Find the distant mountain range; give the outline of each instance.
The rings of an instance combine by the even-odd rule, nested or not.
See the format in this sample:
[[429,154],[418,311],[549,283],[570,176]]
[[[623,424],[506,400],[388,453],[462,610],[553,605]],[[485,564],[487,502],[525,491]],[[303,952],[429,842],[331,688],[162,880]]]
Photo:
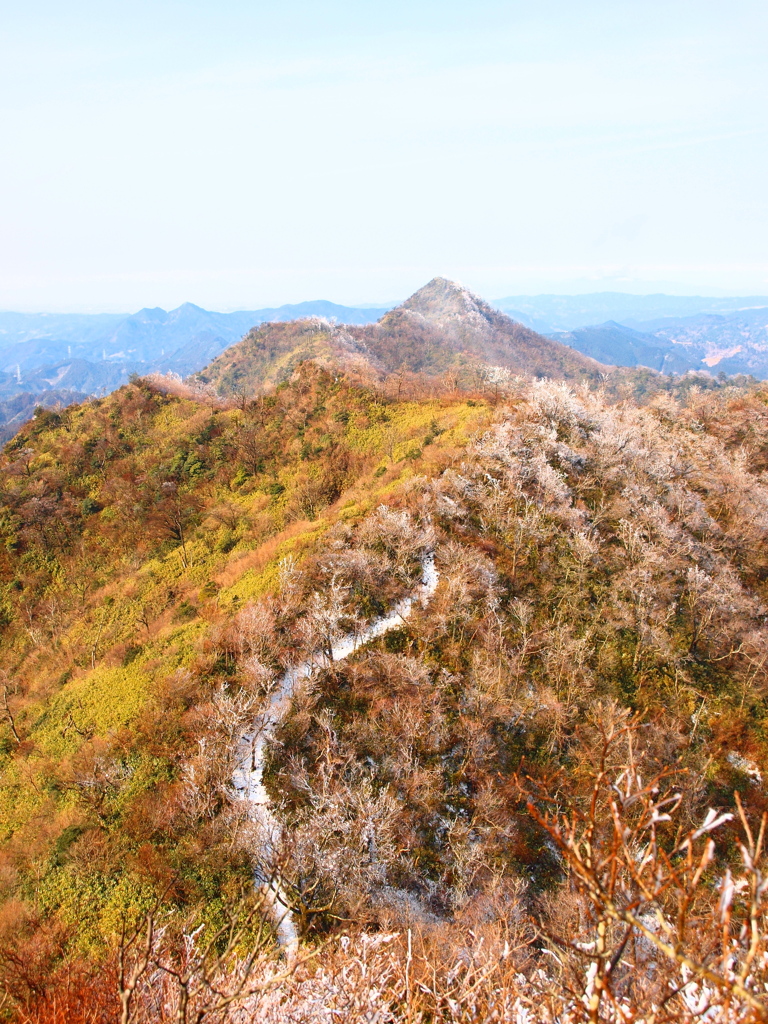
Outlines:
[[[322,300],[259,310],[228,313],[210,312],[189,302],[169,312],[159,308],[143,309],[132,315],[77,315],[0,313],[0,370],[14,378],[18,386],[37,383],[26,375],[35,370],[38,380],[63,377],[65,364],[73,367],[67,378],[74,385],[74,376],[87,375],[87,390],[91,390],[101,375],[105,388],[115,387],[113,367],[120,367],[126,380],[129,372],[168,371],[186,374],[199,369],[254,326],[268,320],[284,321],[310,316],[320,316],[357,325],[377,320],[386,310],[346,307]],[[0,387],[2,394],[13,384],[4,382]],[[85,367],[85,363],[93,364],[99,368]]]
[[79,401],[91,395],[105,394],[126,383],[132,373],[173,372],[185,376],[202,368],[254,326],[266,321],[283,321],[312,316],[361,325],[379,319],[385,309],[348,307],[321,300],[258,310],[227,313],[210,312],[189,302],[169,312],[159,308],[143,309],[134,314],[44,314],[0,313],[0,441],[29,416],[35,406]]
[[768,379],[768,307],[742,310],[731,314],[705,314],[676,318],[661,318],[638,325],[638,329],[613,321],[564,332],[555,332],[548,336],[603,362],[626,366],[643,365],[664,373],[684,373],[692,370],[725,375],[748,374],[760,379]]
[[[603,293],[575,296],[512,296],[487,304],[473,297],[476,330],[460,338],[459,324],[468,310],[445,313],[445,303],[470,301],[446,298],[433,284],[417,292],[419,309],[409,307],[415,297],[391,311],[383,307],[349,307],[321,300],[233,313],[212,312],[188,302],[172,311],[149,307],[134,314],[44,314],[0,313],[0,429],[0,439],[28,417],[35,405],[63,404],[111,391],[125,383],[132,373],[174,372],[184,377],[200,371],[251,331],[265,323],[283,323],[310,318],[315,326],[303,331],[305,349],[346,348],[347,363],[366,361],[384,371],[394,361],[407,368],[428,367],[435,371],[434,312],[439,306],[445,315],[440,331],[451,336],[450,351],[440,349],[444,369],[462,355],[481,360],[483,351],[504,366],[516,363],[495,347],[498,329],[511,341],[527,337],[527,355],[517,361],[530,372],[563,376],[573,359],[554,358],[541,336],[606,365],[645,366],[664,373],[684,373],[691,370],[768,378],[768,296],[717,298]],[[292,329],[267,332],[278,350],[290,348],[295,358]],[[503,330],[490,322],[505,313]],[[535,359],[531,347],[533,337],[538,338]],[[419,332],[414,317],[421,317]]]
[[574,296],[543,295],[535,296],[512,296],[496,301],[494,305],[515,319],[540,332],[604,363],[622,366],[643,365],[664,373],[685,373],[692,370],[718,374],[750,374],[760,379],[768,379],[768,296],[714,298],[690,296],[640,295],[607,292]]
[[[134,314],[36,314],[0,313],[0,400],[24,393],[37,395],[54,390],[93,394],[109,391],[125,382],[131,373],[174,372],[184,376],[200,370],[254,327],[266,322],[285,322],[314,316],[356,327],[376,322],[388,311],[384,308],[349,307],[320,300],[249,311],[218,313],[187,303],[174,310],[143,309]],[[748,297],[724,299],[606,293],[580,296],[512,296],[489,304],[526,326],[566,344],[602,362],[618,365],[646,365],[665,372],[684,372],[689,369],[714,369],[768,376],[768,297]]]
[[493,305],[515,319],[544,334],[567,331],[612,321],[643,330],[652,322],[709,314],[729,316],[761,307],[768,308],[768,296],[756,296],[716,298],[698,296],[638,295],[627,293],[606,292],[580,295],[512,296],[494,301]]

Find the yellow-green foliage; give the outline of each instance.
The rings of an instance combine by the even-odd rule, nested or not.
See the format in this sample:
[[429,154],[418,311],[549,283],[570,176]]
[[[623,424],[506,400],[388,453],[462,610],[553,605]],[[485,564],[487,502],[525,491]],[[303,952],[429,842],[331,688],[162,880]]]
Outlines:
[[134,662],[125,668],[113,668],[101,666],[67,683],[59,693],[47,703],[44,711],[31,727],[30,734],[42,754],[58,759],[76,749],[82,741],[82,734],[103,736],[130,723],[145,703],[151,676],[141,664]]
[[446,408],[445,404],[437,401],[423,402],[404,402],[389,406],[382,406],[376,415],[369,417],[370,422],[363,426],[351,424],[347,432],[347,439],[352,450],[369,455],[388,455],[395,463],[422,446],[425,439],[442,435],[441,445],[464,445],[470,434],[475,432],[486,410],[484,406],[469,406],[465,403],[456,403]]
[[[79,943],[90,948],[113,927],[125,884],[120,862],[89,872],[52,852],[71,829],[106,828],[135,852],[160,825],[141,807],[173,789],[184,744],[184,709],[191,699],[204,708],[212,690],[227,682],[227,663],[208,671],[210,642],[234,610],[277,589],[281,559],[311,555],[337,520],[353,523],[393,496],[402,483],[453,453],[489,416],[483,403],[427,401],[391,402],[312,366],[303,366],[294,382],[247,408],[215,408],[187,396],[165,395],[136,384],[102,400],[36,419],[5,451],[0,519],[0,626],[3,632],[0,658],[19,744],[7,720],[0,725],[0,848],[27,849],[35,864],[35,900],[66,923],[81,920]],[[20,892],[31,877],[26,855],[14,853],[4,895]],[[222,866],[211,865],[187,884],[209,891]],[[307,352],[320,350],[325,336],[322,331],[303,340]],[[187,694],[179,670],[196,673],[195,690]],[[292,365],[288,355],[275,361],[278,377]],[[142,899],[131,888],[128,903],[138,906]],[[66,847],[79,851],[78,838]]]
[[50,873],[42,880],[37,890],[37,898],[40,909],[47,916],[55,914],[64,925],[70,928],[76,937],[74,946],[78,953],[97,956],[103,952],[105,943],[116,943],[123,930],[129,930],[141,921],[141,917],[155,906],[157,896],[154,888],[148,881],[128,872],[109,878],[98,872],[84,873],[65,868]]
[[[40,416],[6,448],[0,472],[0,902],[53,930],[68,929],[69,955],[101,956],[120,932],[161,899],[176,921],[191,919],[216,928],[252,881],[252,865],[227,790],[233,741],[266,677],[312,649],[331,612],[329,580],[341,628],[379,616],[416,582],[420,558],[434,545],[440,585],[399,627],[331,666],[285,713],[264,780],[291,832],[285,876],[301,890],[307,928],[331,929],[364,913],[388,929],[397,918],[394,889],[468,925],[500,910],[508,926],[509,896],[524,884],[535,892],[555,886],[562,868],[523,810],[513,780],[521,768],[556,797],[565,778],[580,786],[600,757],[600,725],[642,715],[643,778],[669,764],[684,769],[685,815],[726,804],[738,786],[750,813],[763,808],[763,792],[730,755],[736,750],[764,769],[768,714],[758,674],[765,655],[767,413],[764,399],[735,396],[717,412],[711,403],[639,410],[539,380],[497,409],[489,396],[395,400],[307,363],[271,391],[223,408],[178,386],[172,395],[140,382],[96,403]],[[267,350],[270,331],[250,337],[253,359],[280,379],[302,354],[322,351],[330,332],[316,325],[284,328],[285,349]],[[236,390],[248,383],[226,359],[217,369]],[[264,599],[256,615],[240,611]]]

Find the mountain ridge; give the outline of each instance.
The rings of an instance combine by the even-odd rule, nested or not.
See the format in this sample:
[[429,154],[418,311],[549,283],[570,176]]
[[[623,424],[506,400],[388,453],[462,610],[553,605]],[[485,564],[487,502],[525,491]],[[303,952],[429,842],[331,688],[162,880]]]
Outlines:
[[[314,343],[303,337],[303,357],[332,360],[334,350],[349,369],[383,379],[390,373],[424,373],[423,349],[439,357],[441,372],[456,375],[462,352],[476,378],[481,362],[557,377],[592,372],[583,363],[577,371],[573,359],[541,342],[542,335],[604,364],[644,367],[667,374],[704,373],[768,377],[768,330],[761,296],[726,299],[598,293],[594,295],[521,297],[511,322],[499,308],[506,300],[489,303],[470,292],[438,277],[426,293],[422,288],[393,311],[380,307],[347,307],[322,300],[230,313],[215,313],[188,301],[171,311],[148,306],[132,314],[0,314],[0,403],[22,394],[40,396],[38,403],[27,397],[22,406],[29,409],[57,401],[65,405],[86,395],[98,396],[124,384],[132,374],[175,373],[183,377],[202,370],[255,326],[315,317],[331,326],[316,328]],[[586,310],[616,313],[606,323],[573,328],[570,332],[550,331],[549,312],[568,323],[583,321]],[[272,343],[287,361],[281,371],[283,379],[298,360],[289,356],[291,330],[279,341],[280,329],[271,328]],[[694,318],[672,316],[688,309],[699,309]],[[665,314],[655,320],[631,319],[654,312]],[[616,327],[619,312],[628,320]],[[0,406],[0,428],[6,414]],[[19,413],[9,417],[18,426]]]
[[[761,669],[767,655],[768,403],[765,386],[664,396],[642,407],[606,390],[526,377],[499,392],[389,395],[307,358],[281,385],[251,401],[224,401],[184,383],[139,378],[103,399],[37,415],[0,453],[0,978],[12,1024],[52,1024],[51,1005],[68,1024],[120,1024],[119,968],[134,954],[125,934],[156,937],[135,986],[134,1024],[177,1019],[182,994],[175,971],[201,934],[239,936],[231,956],[190,965],[192,1010],[207,1013],[210,982],[228,999],[220,1024],[294,1018],[322,1024],[334,991],[320,988],[331,969],[367,1010],[401,1021],[414,1011],[437,1024],[484,1019],[510,1020],[509,992],[524,1006],[553,1008],[551,1020],[585,1019],[583,994],[594,975],[596,942],[605,942],[606,986],[644,1013],[652,1002],[670,1017],[686,976],[668,952],[642,945],[644,922],[662,912],[686,961],[721,972],[724,885],[762,896],[735,903],[729,949],[743,958],[760,942],[755,999],[766,991],[767,895],[742,872],[739,809],[753,822],[767,809],[768,709]],[[263,900],[262,881],[287,900],[296,929],[298,974],[277,947],[283,915]],[[695,914],[675,915],[692,890],[668,885],[669,855],[690,842]],[[246,744],[268,814],[232,798]],[[397,315],[427,332],[469,300],[453,293],[446,302]],[[618,849],[622,889],[637,917],[603,929]],[[604,868],[605,886],[575,888],[572,861],[588,844]],[[240,1005],[243,948],[277,1011],[265,1019],[262,992]],[[307,320],[280,326],[292,340],[333,337],[334,324]],[[312,678],[282,703],[279,685],[309,664]],[[723,980],[724,1024],[740,1004]],[[665,853],[637,860],[652,839]],[[404,601],[411,613],[383,631]],[[471,1008],[455,1014],[443,993]],[[360,955],[371,983],[360,988]],[[362,1019],[341,1008],[339,1024]]]
[[643,329],[642,325],[654,319],[678,318],[705,313],[735,313],[743,309],[768,306],[768,296],[707,297],[703,296],[677,296],[660,293],[642,295],[611,291],[567,295],[549,294],[509,296],[492,302],[494,306],[520,319],[529,326],[546,334],[592,326],[610,320],[615,320],[627,326]]
[[249,389],[287,379],[299,361],[312,358],[327,366],[335,361],[342,369],[382,381],[396,374],[411,373],[433,378],[449,374],[457,387],[462,379],[477,385],[485,366],[497,365],[513,373],[565,378],[597,380],[607,368],[557,342],[542,336],[514,321],[462,286],[437,276],[398,306],[386,312],[376,323],[365,325],[336,325],[321,319],[296,321],[289,325],[268,323],[250,332],[242,341],[225,351],[196,377],[224,393],[235,387]]
[[[175,373],[185,376],[201,369],[256,324],[268,320],[288,320],[320,312],[324,316],[366,323],[385,312],[383,308],[357,309],[319,300],[252,311],[215,313],[189,302],[167,312],[161,307],[145,307],[133,314],[28,314],[0,313],[0,402],[9,401],[19,394],[39,396],[39,401],[25,400],[21,407],[30,411],[36,404],[51,405],[54,400],[65,405],[89,395],[100,396],[126,383],[132,373]],[[0,406],[0,429],[4,422],[19,424],[18,402]],[[6,421],[6,410],[15,410]]]
[[644,363],[665,374],[684,374],[691,371],[730,375],[751,375],[758,379],[768,379],[768,309],[756,307],[732,313],[704,313],[689,317],[655,319],[632,327],[612,321],[548,335],[589,355],[612,355],[618,364],[629,366]]

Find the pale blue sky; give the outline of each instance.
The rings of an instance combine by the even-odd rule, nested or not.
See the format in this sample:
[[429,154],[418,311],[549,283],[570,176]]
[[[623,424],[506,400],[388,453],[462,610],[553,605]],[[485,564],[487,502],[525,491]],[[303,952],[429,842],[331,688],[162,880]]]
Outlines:
[[349,304],[400,299],[436,273],[456,278],[488,297],[527,292],[603,290],[768,293],[767,96],[768,5],[762,0],[569,0],[326,2],[238,0],[67,0],[1,0],[0,16],[0,309],[122,310],[192,301],[213,309],[248,308],[322,297]]

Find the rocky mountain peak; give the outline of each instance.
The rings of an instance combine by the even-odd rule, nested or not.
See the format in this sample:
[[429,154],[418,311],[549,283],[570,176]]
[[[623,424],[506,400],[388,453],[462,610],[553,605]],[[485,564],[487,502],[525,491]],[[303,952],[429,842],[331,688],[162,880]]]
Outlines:
[[441,324],[458,320],[475,320],[479,317],[486,319],[493,314],[491,308],[481,299],[459,284],[441,277],[435,277],[406,300],[398,309],[420,314],[427,320]]

